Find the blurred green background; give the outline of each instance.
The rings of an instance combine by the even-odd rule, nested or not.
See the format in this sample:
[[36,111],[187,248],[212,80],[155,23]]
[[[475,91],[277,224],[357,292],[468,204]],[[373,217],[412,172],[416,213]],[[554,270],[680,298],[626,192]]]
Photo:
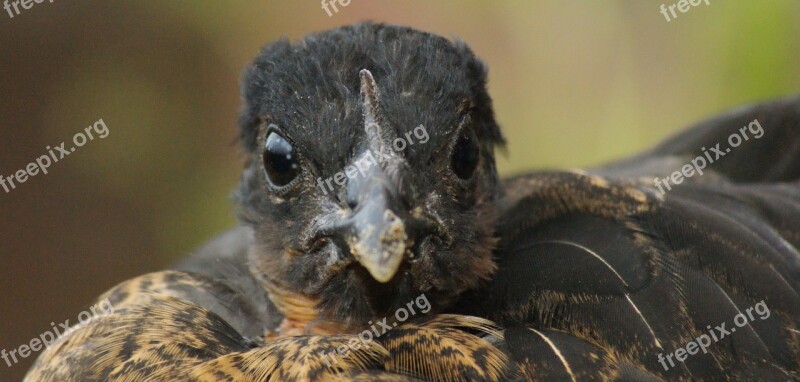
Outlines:
[[[744,1],[710,1],[667,23],[659,9],[663,1],[615,1],[355,0],[329,17],[317,1],[53,1],[35,5],[12,19],[0,9],[0,175],[9,176],[45,152],[45,146],[55,146],[102,117],[111,135],[93,141],[8,194],[0,190],[0,323],[0,349],[13,349],[50,328],[50,322],[73,320],[97,295],[124,279],[163,268],[236,222],[228,197],[237,180],[242,156],[235,142],[240,72],[263,44],[285,35],[294,40],[310,32],[364,20],[404,24],[467,41],[490,68],[490,90],[508,141],[509,155],[498,160],[504,175],[532,168],[588,166],[642,150],[688,124],[739,104],[796,92],[800,87],[800,3],[796,0]],[[0,380],[19,380],[35,355],[9,368],[0,360]]]

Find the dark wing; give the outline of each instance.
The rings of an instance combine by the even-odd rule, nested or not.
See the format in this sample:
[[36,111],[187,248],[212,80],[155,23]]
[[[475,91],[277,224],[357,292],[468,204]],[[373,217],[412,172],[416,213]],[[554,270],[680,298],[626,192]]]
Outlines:
[[[796,99],[743,109],[702,124],[642,156],[586,173],[542,173],[525,175],[510,180],[498,231],[502,238],[497,253],[499,272],[488,287],[464,298],[460,311],[490,318],[505,326],[510,356],[530,380],[750,380],[775,381],[800,380],[800,172],[800,108]],[[652,176],[679,170],[699,149],[727,141],[729,135],[757,117],[766,132],[760,140],[744,143],[710,166],[713,179],[703,180],[700,175],[662,194],[653,185]]]

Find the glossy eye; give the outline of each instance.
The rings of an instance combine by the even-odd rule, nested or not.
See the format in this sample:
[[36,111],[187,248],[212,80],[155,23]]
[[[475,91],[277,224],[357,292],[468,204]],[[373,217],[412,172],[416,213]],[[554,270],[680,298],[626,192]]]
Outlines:
[[276,187],[281,187],[286,185],[296,178],[299,173],[300,168],[296,157],[293,153],[293,147],[286,139],[276,132],[269,132],[265,145],[263,156],[264,165],[268,180]]
[[476,137],[469,128],[464,128],[461,133],[453,149],[451,161],[451,167],[453,171],[459,178],[464,179],[470,178],[476,169],[479,161],[479,149]]

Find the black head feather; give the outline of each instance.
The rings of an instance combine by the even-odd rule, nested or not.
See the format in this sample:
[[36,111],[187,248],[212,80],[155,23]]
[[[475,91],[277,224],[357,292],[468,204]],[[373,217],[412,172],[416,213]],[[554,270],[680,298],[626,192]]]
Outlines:
[[[383,315],[425,293],[435,309],[442,310],[461,292],[490,276],[495,267],[490,254],[493,244],[494,202],[499,190],[493,148],[504,143],[486,89],[486,69],[465,44],[404,27],[364,23],[308,36],[296,43],[281,40],[265,47],[245,73],[243,83],[244,107],[239,120],[242,142],[249,156],[237,195],[241,220],[253,230],[255,242],[248,261],[255,276],[265,283],[313,299],[323,318],[358,324]],[[391,150],[396,139],[405,140],[405,149],[388,153],[386,162],[336,184],[336,176],[376,147],[368,133],[373,120],[379,125],[381,142]],[[265,166],[288,166],[289,161],[298,175],[289,182],[271,182],[265,172]],[[402,256],[396,269],[379,262],[380,257]],[[279,150],[264,156],[265,145]],[[380,235],[365,239],[378,225]],[[366,257],[377,259],[375,263],[365,262]]]

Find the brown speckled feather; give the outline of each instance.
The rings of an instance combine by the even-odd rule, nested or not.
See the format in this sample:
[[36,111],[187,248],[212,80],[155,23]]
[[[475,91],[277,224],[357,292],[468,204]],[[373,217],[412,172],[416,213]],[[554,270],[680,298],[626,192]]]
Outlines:
[[215,313],[179,297],[181,288],[192,285],[200,289],[207,287],[205,280],[187,273],[167,271],[141,277],[122,284],[103,296],[117,303],[114,313],[78,329],[43,353],[27,377],[28,381],[304,381],[330,380],[427,381],[476,380],[499,381],[505,369],[506,359],[504,354],[480,335],[500,336],[498,329],[489,321],[473,317],[449,315],[435,316],[424,323],[399,325],[365,347],[351,348],[349,354],[331,365],[320,354],[329,353],[359,337],[349,334],[320,336],[306,335],[252,341],[243,337]]

